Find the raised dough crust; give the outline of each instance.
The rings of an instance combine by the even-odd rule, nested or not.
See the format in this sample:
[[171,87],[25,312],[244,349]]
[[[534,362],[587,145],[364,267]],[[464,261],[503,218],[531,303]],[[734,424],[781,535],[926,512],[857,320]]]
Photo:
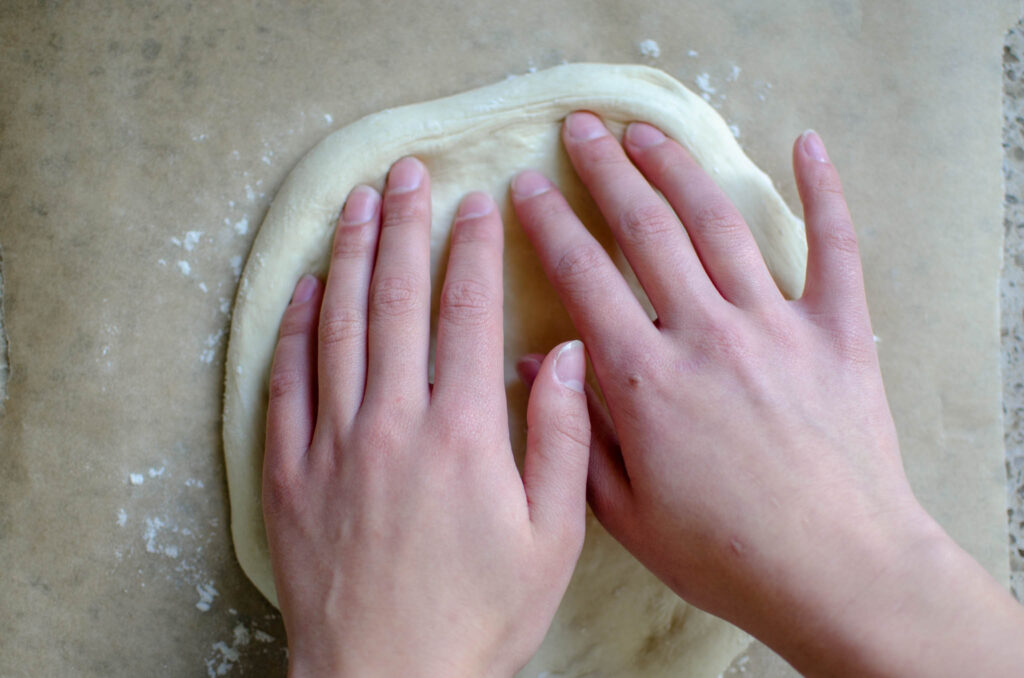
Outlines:
[[[268,375],[279,322],[296,281],[305,271],[325,275],[333,227],[346,194],[359,182],[381,187],[388,166],[401,156],[413,154],[425,162],[431,174],[433,203],[432,259],[435,288],[452,218],[460,197],[471,190],[489,190],[501,207],[506,226],[505,287],[506,368],[513,447],[523,448],[525,393],[514,375],[514,360],[525,351],[543,351],[575,334],[509,208],[508,183],[516,171],[529,167],[542,171],[557,183],[583,220],[614,255],[643,298],[595,207],[577,179],[559,141],[560,123],[571,110],[596,111],[618,136],[628,121],[647,120],[684,145],[715,179],[745,217],[779,288],[791,299],[801,294],[806,260],[803,225],[786,206],[769,179],[741,150],[724,121],[708,104],[665,73],[648,67],[629,65],[568,64],[435,101],[381,111],[330,134],[298,164],[279,191],[260,230],[242,276],[234,309],[227,360],[223,429],[234,544],[239,563],[260,591],[277,605],[260,504],[261,473]],[[745,644],[745,636],[730,626],[679,601],[588,517],[586,544],[570,588],[541,650],[520,675],[716,676]]]

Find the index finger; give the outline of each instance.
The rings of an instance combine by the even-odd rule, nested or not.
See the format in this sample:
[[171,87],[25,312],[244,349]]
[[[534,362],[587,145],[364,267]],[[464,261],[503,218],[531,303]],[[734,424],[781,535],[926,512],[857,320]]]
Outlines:
[[546,177],[537,172],[527,171],[516,176],[512,185],[513,204],[518,218],[537,253],[547,276],[553,285],[575,326],[579,331],[599,371],[601,366],[616,363],[647,332],[657,336],[657,331],[638,300],[606,252],[575,215],[565,199]]

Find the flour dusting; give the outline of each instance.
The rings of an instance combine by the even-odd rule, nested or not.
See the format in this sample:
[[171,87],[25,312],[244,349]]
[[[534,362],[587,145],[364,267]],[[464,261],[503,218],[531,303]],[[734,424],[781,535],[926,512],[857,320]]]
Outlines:
[[638,46],[640,52],[642,56],[655,59],[661,56],[661,50],[659,45],[654,39],[645,39],[640,42]]
[[219,594],[212,581],[205,583],[196,584],[195,589],[199,596],[199,601],[194,604],[196,608],[203,612],[209,611],[214,600]]
[[233,628],[231,634],[230,645],[225,641],[217,641],[211,645],[211,652],[205,660],[205,666],[209,678],[226,675],[230,672],[240,660],[244,651],[255,652],[269,659],[268,653],[272,649],[265,647],[260,649],[258,645],[253,645],[253,641],[261,645],[265,645],[274,641],[274,636],[258,628],[253,623],[248,626],[239,621]]

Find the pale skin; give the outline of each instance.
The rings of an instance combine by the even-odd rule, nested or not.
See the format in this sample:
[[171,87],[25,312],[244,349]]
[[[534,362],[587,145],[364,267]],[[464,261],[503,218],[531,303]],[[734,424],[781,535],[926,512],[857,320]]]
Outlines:
[[[264,477],[264,510],[293,676],[510,676],[530,659],[550,624],[582,546],[586,500],[607,529],[678,595],[758,636],[807,676],[1009,676],[1024,671],[1024,610],[922,510],[907,483],[875,353],[854,232],[836,173],[817,134],[806,132],[794,144],[793,163],[807,224],[809,259],[805,293],[789,302],[777,290],[740,215],[683,148],[647,124],[631,124],[621,145],[594,115],[582,111],[567,118],[562,141],[658,314],[652,323],[610,260],[547,178],[527,170],[513,179],[511,193],[517,215],[582,339],[520,360],[520,374],[530,386],[528,443],[522,477],[513,463],[507,427],[502,354],[501,222],[491,198],[477,192],[464,198],[454,225],[438,324],[435,379],[428,384],[430,179],[420,161],[406,157],[392,167],[382,196],[366,185],[353,190],[341,212],[327,281],[303,277],[284,316],[272,370]],[[583,387],[585,346],[607,406]]]

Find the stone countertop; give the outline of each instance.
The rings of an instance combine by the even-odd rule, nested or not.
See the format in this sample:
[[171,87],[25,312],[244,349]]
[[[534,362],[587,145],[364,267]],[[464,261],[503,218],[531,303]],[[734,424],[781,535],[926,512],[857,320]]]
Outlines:
[[1010,581],[1012,590],[1017,599],[1024,602],[1024,19],[1008,32],[1004,52],[1004,114],[1005,234],[1004,265],[1000,291],[1002,312],[1002,365],[1003,373],[1008,515],[1010,556]]

